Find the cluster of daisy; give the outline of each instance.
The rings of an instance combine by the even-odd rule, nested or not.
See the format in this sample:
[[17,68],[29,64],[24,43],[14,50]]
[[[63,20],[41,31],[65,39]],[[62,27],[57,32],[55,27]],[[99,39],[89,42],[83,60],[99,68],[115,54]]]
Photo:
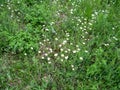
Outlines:
[[[55,37],[54,40],[51,40],[47,38],[40,42],[39,41],[40,47],[40,48],[38,52],[38,55],[40,59],[47,60],[49,64],[50,64],[55,61],[58,60],[56,61],[60,61],[62,62],[68,60],[70,56],[70,54],[75,54],[80,52],[80,50],[81,50],[79,45],[74,45],[74,43],[70,42],[69,38],[70,36],[71,35],[67,32],[65,33],[65,37],[66,38],[62,39],[58,37]],[[80,56],[80,60],[83,60],[82,56],[81,58]]]

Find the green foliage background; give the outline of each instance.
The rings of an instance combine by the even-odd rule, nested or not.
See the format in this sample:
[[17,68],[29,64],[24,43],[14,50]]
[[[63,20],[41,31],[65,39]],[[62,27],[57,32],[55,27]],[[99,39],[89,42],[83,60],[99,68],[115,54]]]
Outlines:
[[120,88],[120,0],[0,0],[0,90],[119,90]]

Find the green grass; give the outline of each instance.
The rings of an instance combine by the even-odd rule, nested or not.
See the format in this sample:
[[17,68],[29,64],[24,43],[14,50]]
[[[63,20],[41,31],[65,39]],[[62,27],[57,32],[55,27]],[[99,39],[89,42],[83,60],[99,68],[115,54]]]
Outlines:
[[120,88],[120,10],[120,0],[18,0],[1,0],[0,3],[0,90],[119,90]]

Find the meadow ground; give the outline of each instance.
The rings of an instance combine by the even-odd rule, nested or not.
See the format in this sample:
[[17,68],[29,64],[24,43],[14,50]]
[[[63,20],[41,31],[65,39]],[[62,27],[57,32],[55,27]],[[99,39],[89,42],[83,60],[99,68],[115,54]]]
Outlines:
[[120,0],[0,0],[0,90],[120,90]]

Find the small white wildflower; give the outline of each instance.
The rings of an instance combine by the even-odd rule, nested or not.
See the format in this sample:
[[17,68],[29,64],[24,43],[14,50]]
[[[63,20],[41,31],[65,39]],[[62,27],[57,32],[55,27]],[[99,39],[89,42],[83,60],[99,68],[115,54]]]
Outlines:
[[70,52],[72,50],[68,49],[66,49]]
[[20,19],[17,19],[18,22],[20,22]]
[[66,36],[69,37],[70,36],[69,33],[66,33]]
[[88,19],[84,18],[85,21]]
[[1,4],[1,7],[3,7],[3,4]]
[[87,49],[86,51],[85,49],[85,53],[88,53]]
[[74,66],[75,65],[71,65],[72,69]]
[[88,34],[88,32],[84,32],[87,34]]
[[49,62],[50,58],[50,57],[48,57],[47,59]]
[[79,46],[80,45],[76,45],[77,49]]
[[63,42],[63,45],[67,43],[67,41],[65,39]]
[[82,36],[82,38],[85,38],[85,36]]
[[68,56],[65,56],[66,61],[68,58]]
[[52,25],[55,23],[53,22],[49,23]]
[[83,60],[83,57],[78,58],[81,60]]
[[76,69],[72,68],[73,71]]
[[49,64],[51,64],[50,60],[48,63]]
[[72,10],[71,8],[70,13],[73,14],[73,9]]
[[81,30],[84,28],[80,27]]
[[53,51],[50,47],[49,49],[52,54]]
[[116,28],[112,27],[113,30]]
[[73,53],[76,53],[78,51],[74,50],[73,49]]
[[49,50],[48,46],[47,48],[46,46],[46,50]]
[[42,40],[45,42],[46,42],[46,40]]
[[88,24],[91,26],[92,26],[92,23],[89,22]]
[[17,12],[17,9],[15,9],[15,12]]
[[63,62],[63,59],[60,60]]
[[28,53],[24,53],[25,57],[27,54]]
[[113,39],[118,40],[116,37],[113,37]]
[[90,16],[95,17],[95,15],[93,14]]
[[66,53],[68,53],[67,49],[65,52]]
[[60,47],[62,47],[61,43],[59,46]]
[[80,49],[80,48],[78,48],[77,50],[79,53]]
[[88,29],[84,28],[83,31],[86,31]]
[[48,54],[46,53],[43,55],[48,56]]
[[41,58],[44,59],[46,58],[42,56]]
[[45,27],[45,25],[42,26]]
[[20,15],[20,12],[18,12],[18,15]]
[[85,42],[82,42],[83,45],[85,45]]
[[70,45],[73,45],[73,43],[70,43]]
[[57,14],[58,15],[60,15],[59,11]]
[[11,15],[11,18],[13,18],[13,15]]
[[105,46],[109,46],[109,44],[104,44]]
[[58,55],[58,53],[55,53],[54,56],[57,57]]
[[46,41],[49,41],[49,39],[46,39]]
[[42,45],[42,42],[39,42],[40,45]]
[[64,54],[61,54],[61,57],[64,57]]
[[31,50],[33,50],[33,47],[31,47]]
[[105,44],[108,46],[109,46],[109,44]]
[[93,12],[97,15],[98,15],[98,12],[97,11]]
[[41,51],[38,51],[38,53],[41,53]]
[[55,38],[56,41],[58,41],[58,38]]
[[21,2],[18,1],[17,3],[19,4]]
[[10,11],[13,13],[14,11],[15,10]]
[[80,21],[82,20],[78,19],[79,22],[82,22]]
[[92,30],[92,28],[89,28],[89,30]]
[[67,42],[69,39],[70,38],[66,38]]
[[12,8],[8,7],[9,10]]
[[48,31],[50,30],[46,28],[45,30]]
[[103,14],[105,11],[106,10],[102,10]]
[[61,51],[63,51],[62,47],[60,50]]

